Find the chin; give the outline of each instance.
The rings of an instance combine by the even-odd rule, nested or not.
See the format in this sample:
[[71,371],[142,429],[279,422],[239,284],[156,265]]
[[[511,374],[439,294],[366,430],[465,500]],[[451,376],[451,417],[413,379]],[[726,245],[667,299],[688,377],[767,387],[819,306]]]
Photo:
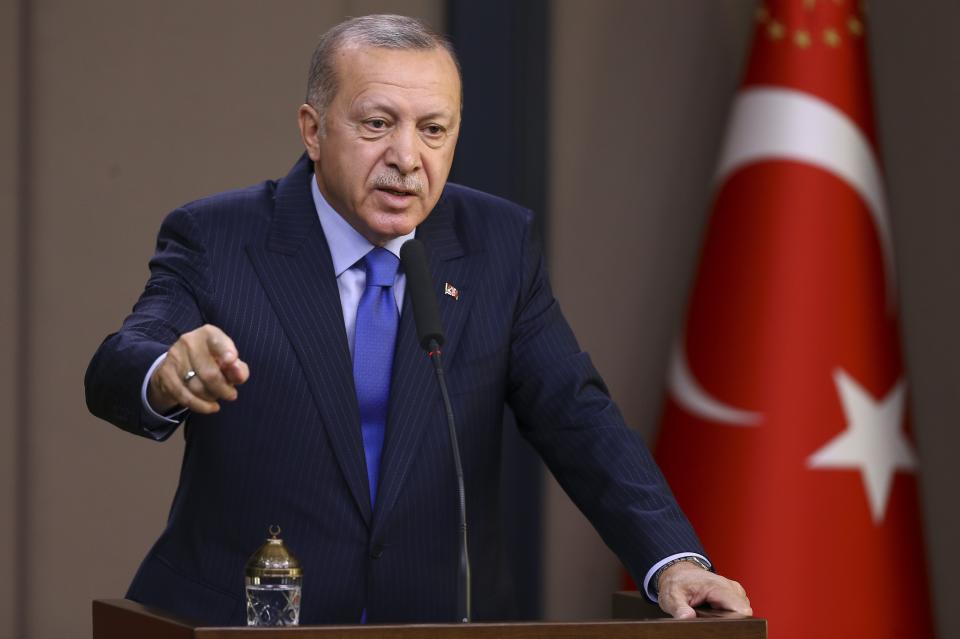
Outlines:
[[401,214],[393,213],[381,217],[382,223],[375,225],[372,230],[379,236],[390,238],[396,238],[407,234],[413,231],[416,227],[426,216],[405,213]]

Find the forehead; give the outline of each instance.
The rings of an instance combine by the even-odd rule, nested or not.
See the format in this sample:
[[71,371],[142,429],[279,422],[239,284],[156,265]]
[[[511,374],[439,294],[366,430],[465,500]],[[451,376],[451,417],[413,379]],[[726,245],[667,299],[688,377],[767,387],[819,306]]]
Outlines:
[[338,83],[337,98],[353,102],[362,97],[374,99],[378,96],[444,102],[450,107],[459,110],[460,100],[460,78],[453,59],[447,51],[440,47],[422,50],[394,49],[375,47],[347,46],[336,53],[336,68]]

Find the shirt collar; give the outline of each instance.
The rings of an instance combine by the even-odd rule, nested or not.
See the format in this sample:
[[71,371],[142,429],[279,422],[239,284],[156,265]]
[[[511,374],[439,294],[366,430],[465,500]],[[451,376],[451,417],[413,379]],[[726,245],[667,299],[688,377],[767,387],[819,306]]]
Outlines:
[[[338,213],[329,205],[319,190],[315,176],[312,172],[310,178],[312,196],[331,255],[336,278],[352,267],[375,247],[355,229]],[[384,247],[399,258],[401,246],[408,240],[414,238],[416,229],[410,233],[390,240]]]

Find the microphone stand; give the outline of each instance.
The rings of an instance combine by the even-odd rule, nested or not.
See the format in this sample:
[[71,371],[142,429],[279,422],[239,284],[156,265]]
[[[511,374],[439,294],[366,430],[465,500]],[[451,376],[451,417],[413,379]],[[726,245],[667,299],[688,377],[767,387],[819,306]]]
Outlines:
[[442,352],[436,339],[430,339],[428,354],[434,366],[440,389],[445,409],[457,481],[459,504],[459,577],[458,620],[463,623],[469,623],[471,619],[471,578],[467,542],[466,506],[464,480],[454,416],[447,388],[442,361]]

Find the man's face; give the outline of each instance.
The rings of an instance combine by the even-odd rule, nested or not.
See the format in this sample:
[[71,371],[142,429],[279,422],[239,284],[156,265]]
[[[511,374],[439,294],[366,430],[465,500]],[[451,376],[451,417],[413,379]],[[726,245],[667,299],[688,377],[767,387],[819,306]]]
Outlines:
[[337,52],[336,65],[338,90],[327,110],[322,129],[319,121],[310,122],[317,114],[307,105],[300,108],[300,125],[309,156],[314,162],[318,185],[327,202],[361,234],[375,245],[382,245],[391,239],[409,233],[426,218],[438,200],[451,168],[460,125],[460,82],[454,62],[444,49],[402,50],[368,47],[348,47]]

